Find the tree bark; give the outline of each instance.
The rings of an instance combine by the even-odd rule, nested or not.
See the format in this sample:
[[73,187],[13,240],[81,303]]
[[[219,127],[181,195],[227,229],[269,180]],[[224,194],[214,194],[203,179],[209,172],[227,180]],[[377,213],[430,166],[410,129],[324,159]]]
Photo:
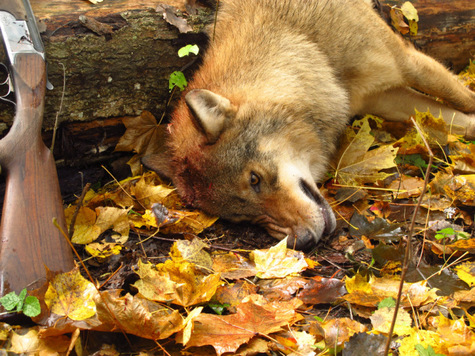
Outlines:
[[[416,47],[425,53],[435,58],[449,68],[456,72],[460,71],[468,65],[470,59],[475,59],[475,1],[471,0],[410,0],[418,11],[419,17],[419,23],[417,36],[411,37],[407,37]],[[382,0],[381,3],[386,7],[386,15],[390,6],[395,6],[399,7],[406,1],[398,0]]]

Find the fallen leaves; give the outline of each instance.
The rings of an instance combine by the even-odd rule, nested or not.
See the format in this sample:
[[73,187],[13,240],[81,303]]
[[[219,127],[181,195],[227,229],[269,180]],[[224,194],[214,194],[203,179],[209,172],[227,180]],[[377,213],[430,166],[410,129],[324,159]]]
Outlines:
[[394,161],[396,157],[397,149],[390,145],[383,145],[370,151],[375,139],[370,133],[369,119],[367,117],[362,123],[361,127],[358,132],[340,151],[340,158],[335,169],[335,178],[339,180],[342,184],[349,185],[363,184],[383,180],[391,174],[380,172],[386,169],[395,167],[396,165]]
[[195,320],[195,326],[194,331],[186,347],[211,345],[215,348],[217,355],[222,355],[223,353],[236,351],[241,345],[247,342],[253,337],[257,335],[266,335],[281,330],[283,326],[291,324],[295,321],[296,317],[295,309],[299,306],[299,303],[279,302],[268,303],[258,299],[246,301],[239,305],[235,314],[223,316],[207,314],[200,314]]
[[[216,221],[217,217],[210,217],[198,211],[187,211],[182,208],[179,198],[173,189],[165,185],[156,174],[150,172],[137,177],[129,178],[112,186],[103,191],[95,192],[90,189],[82,205],[76,213],[76,207],[72,205],[66,209],[65,214],[68,226],[75,216],[74,234],[71,239],[73,243],[86,245],[96,241],[105,231],[112,231],[111,237],[117,243],[124,243],[128,239],[131,228],[137,230],[144,229],[148,231],[162,229],[170,233],[174,231],[188,231],[195,234],[199,233]],[[169,219],[162,218],[159,222],[153,212],[153,204],[166,204],[169,209],[162,205]],[[96,245],[88,247],[92,255],[100,255],[100,251],[108,248],[117,250],[118,246],[110,245],[102,246]]]
[[138,290],[141,295],[150,300],[177,304],[185,307],[207,302],[211,299],[220,283],[220,274],[214,274],[206,275],[199,272],[194,264],[186,261],[178,262],[169,260],[164,263],[156,266],[148,264],[139,263],[137,274],[141,277],[134,285]]

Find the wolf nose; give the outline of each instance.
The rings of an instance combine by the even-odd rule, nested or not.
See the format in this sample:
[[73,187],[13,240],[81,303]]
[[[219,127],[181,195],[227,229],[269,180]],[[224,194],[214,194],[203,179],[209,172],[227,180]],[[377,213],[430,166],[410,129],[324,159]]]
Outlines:
[[[309,184],[302,179],[300,181],[300,187],[305,194],[312,200],[316,203],[318,211],[321,215],[323,221],[324,227],[317,230],[321,232],[314,232],[310,231],[307,233],[314,236],[315,243],[317,243],[320,239],[323,236],[331,234],[335,229],[336,225],[336,221],[331,208],[327,201],[323,198],[321,194],[317,191]],[[307,237],[302,239],[304,240],[309,238]],[[308,234],[303,234],[306,236]]]
[[319,238],[316,237],[312,232],[307,230],[308,231],[303,231],[299,233],[298,232],[288,236],[287,240],[287,244],[288,248],[304,251],[308,251],[315,247],[317,242]]

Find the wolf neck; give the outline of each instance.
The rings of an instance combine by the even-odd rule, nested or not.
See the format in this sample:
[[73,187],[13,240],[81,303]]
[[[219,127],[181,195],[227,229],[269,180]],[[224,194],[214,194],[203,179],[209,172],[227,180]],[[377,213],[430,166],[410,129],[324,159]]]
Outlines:
[[[229,99],[233,104],[238,106],[247,102],[256,102],[275,103],[287,107],[300,108],[312,117],[319,130],[325,128],[328,136],[335,137],[343,128],[342,120],[334,120],[338,116],[347,118],[349,114],[349,99],[332,68],[326,55],[321,51],[316,43],[309,40],[308,35],[298,34],[303,29],[294,29],[288,19],[280,19],[282,26],[276,26],[276,20],[266,7],[264,0],[261,13],[250,14],[245,11],[246,1],[235,3],[231,1],[218,16],[216,32],[218,37],[212,39],[201,68],[190,85],[190,89],[207,89]],[[280,3],[293,8],[292,2],[279,1],[273,3]]]

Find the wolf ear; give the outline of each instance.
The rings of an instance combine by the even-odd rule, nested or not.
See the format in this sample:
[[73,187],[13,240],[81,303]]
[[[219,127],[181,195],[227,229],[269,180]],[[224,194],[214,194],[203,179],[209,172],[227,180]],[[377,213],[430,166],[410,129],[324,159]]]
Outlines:
[[204,132],[210,144],[217,141],[229,117],[235,113],[235,109],[228,99],[205,89],[195,89],[186,94],[185,101],[192,112],[197,122]]

